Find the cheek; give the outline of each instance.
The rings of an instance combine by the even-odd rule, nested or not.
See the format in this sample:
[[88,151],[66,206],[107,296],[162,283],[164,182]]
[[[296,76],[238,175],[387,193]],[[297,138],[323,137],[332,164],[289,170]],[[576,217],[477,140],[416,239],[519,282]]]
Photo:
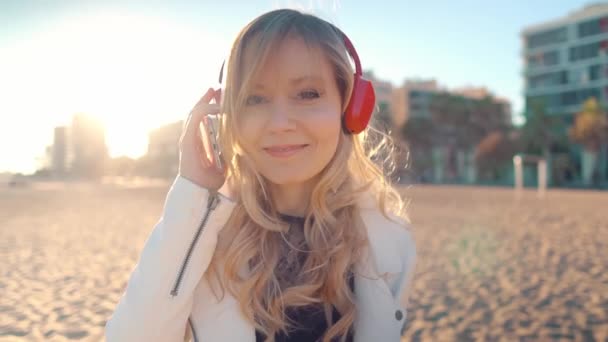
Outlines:
[[255,144],[259,139],[260,132],[261,132],[263,127],[263,123],[260,116],[252,115],[243,115],[238,118],[238,125],[240,133],[240,137],[243,143],[243,148],[247,149]]
[[323,113],[310,122],[308,126],[309,131],[315,138],[319,145],[318,147],[326,154],[330,154],[330,158],[336,150],[341,130],[341,115],[336,111],[331,111],[329,112]]

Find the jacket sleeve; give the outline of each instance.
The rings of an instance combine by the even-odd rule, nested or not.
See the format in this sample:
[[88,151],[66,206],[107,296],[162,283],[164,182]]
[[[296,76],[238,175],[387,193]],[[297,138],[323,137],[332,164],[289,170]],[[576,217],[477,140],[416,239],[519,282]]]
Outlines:
[[[398,283],[398,300],[402,308],[405,317],[407,317],[407,313],[409,301],[416,264],[417,256],[416,245],[411,233],[411,227],[408,226],[408,232],[402,236],[401,246],[403,246],[402,263],[404,267]],[[403,323],[402,334],[403,334],[407,319],[404,319]]]
[[106,340],[111,342],[118,341],[183,341],[185,330],[193,304],[194,290],[209,264],[216,246],[218,234],[228,219],[234,207],[234,203],[227,198],[203,188],[178,175],[166,196],[162,216],[151,232],[145,243],[138,262],[130,275],[127,286],[105,328]]
[[[400,289],[399,300],[401,304],[405,307],[407,307],[409,300],[410,291],[416,264],[417,257],[416,244],[409,231],[402,238],[403,240],[401,245],[404,246],[402,255],[404,268],[400,282]],[[408,228],[408,230],[412,228]]]

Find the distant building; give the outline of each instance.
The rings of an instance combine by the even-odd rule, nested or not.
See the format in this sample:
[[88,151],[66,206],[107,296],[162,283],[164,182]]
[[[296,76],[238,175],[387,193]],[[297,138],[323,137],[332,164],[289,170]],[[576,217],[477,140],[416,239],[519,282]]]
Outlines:
[[54,175],[58,176],[62,176],[66,174],[68,170],[68,127],[64,126],[55,127],[54,132],[53,144],[50,151],[51,155],[51,171]]
[[393,97],[393,105],[395,109],[395,122],[397,126],[401,126],[411,117],[429,117],[430,115],[428,110],[432,95],[439,92],[440,90],[436,80],[406,80],[402,86],[394,90]]
[[[402,125],[413,119],[417,119],[416,125],[423,124],[409,133],[410,149],[416,170],[421,181],[427,181],[439,183],[454,182],[475,183],[477,179],[476,167],[474,157],[475,148],[485,134],[511,126],[511,106],[508,100],[497,97],[484,87],[470,87],[455,89],[449,89],[439,86],[436,80],[406,80],[403,85],[395,90],[393,95],[396,123]],[[478,125],[474,129],[467,121],[457,122],[464,119],[477,121]],[[445,124],[437,121],[445,119]],[[466,110],[467,116],[462,115]]]
[[573,124],[573,115],[580,110],[583,102],[590,97],[596,97],[604,107],[608,106],[608,3],[600,3],[587,6],[566,16],[525,28],[521,35],[523,46],[526,112],[532,111],[534,102],[544,103],[545,108],[548,113],[562,116],[567,124]]
[[182,131],[183,125],[183,121],[180,121],[162,126],[150,132],[149,137],[148,150],[145,159],[145,166],[146,170],[142,170],[145,174],[157,177],[169,177],[173,176],[177,173],[179,160],[179,141]]
[[497,96],[485,87],[463,87],[459,88],[453,89],[450,92],[454,94],[459,94],[468,99],[481,101],[482,100],[488,100],[502,108],[502,112],[501,114],[505,124],[510,125],[512,122],[512,106],[509,100],[505,98]]
[[69,136],[72,153],[71,161],[69,164],[71,174],[76,177],[95,178],[103,176],[105,164],[108,159],[108,151],[105,140],[105,131],[103,126],[100,121],[90,116],[83,114],[76,114],[73,118]]
[[[525,28],[521,34],[523,46],[525,90],[525,112],[528,117],[539,105],[544,107],[545,112],[562,118],[567,127],[573,125],[575,116],[582,108],[582,104],[591,97],[595,97],[603,108],[608,108],[608,2],[588,5],[563,17]],[[575,167],[581,169],[590,161],[579,145],[571,145],[567,154],[574,160],[580,160],[580,164]],[[603,146],[599,155],[599,179],[608,179],[608,148]],[[570,171],[559,170],[553,171],[550,166],[550,172],[554,172],[558,178],[573,180]],[[563,135],[567,134],[564,130]]]
[[53,177],[99,178],[104,175],[106,163],[108,159],[108,152],[105,140],[105,131],[103,126],[99,120],[85,114],[75,114],[69,126],[58,126],[54,128],[52,145],[48,146],[43,168],[50,172]]
[[466,87],[453,89],[449,89],[439,86],[436,80],[406,80],[402,86],[394,90],[393,97],[393,107],[395,111],[396,125],[402,125],[410,118],[430,118],[433,100],[438,95],[443,95],[448,94],[461,97],[468,100],[471,105],[479,104],[482,101],[489,101],[501,108],[499,112],[493,114],[501,117],[505,124],[509,125],[511,121],[511,103],[506,99],[496,96],[484,87]]

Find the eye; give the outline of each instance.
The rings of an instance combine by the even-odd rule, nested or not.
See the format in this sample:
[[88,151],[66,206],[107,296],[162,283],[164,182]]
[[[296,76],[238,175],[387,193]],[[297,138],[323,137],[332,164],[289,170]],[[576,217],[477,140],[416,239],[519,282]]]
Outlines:
[[299,93],[298,96],[303,99],[315,99],[320,97],[320,96],[319,92],[313,89],[308,89],[310,90],[305,90]]
[[260,103],[264,102],[265,99],[261,96],[257,95],[250,95],[246,100],[246,104],[247,106],[260,104]]

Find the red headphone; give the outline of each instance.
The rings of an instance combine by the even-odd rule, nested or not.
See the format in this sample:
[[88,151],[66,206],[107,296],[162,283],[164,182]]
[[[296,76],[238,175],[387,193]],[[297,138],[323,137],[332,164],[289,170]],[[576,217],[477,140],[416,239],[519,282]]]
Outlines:
[[[362,77],[362,70],[360,61],[357,53],[350,39],[338,28],[334,27],[343,38],[345,45],[347,51],[355,63],[355,70],[353,87],[350,99],[342,120],[343,129],[348,133],[353,134],[357,134],[363,131],[367,126],[371,118],[375,104],[375,92],[372,83]],[[216,90],[214,96],[216,103],[220,103],[221,97],[221,88]],[[224,63],[222,65],[219,76],[219,83],[222,84]]]

